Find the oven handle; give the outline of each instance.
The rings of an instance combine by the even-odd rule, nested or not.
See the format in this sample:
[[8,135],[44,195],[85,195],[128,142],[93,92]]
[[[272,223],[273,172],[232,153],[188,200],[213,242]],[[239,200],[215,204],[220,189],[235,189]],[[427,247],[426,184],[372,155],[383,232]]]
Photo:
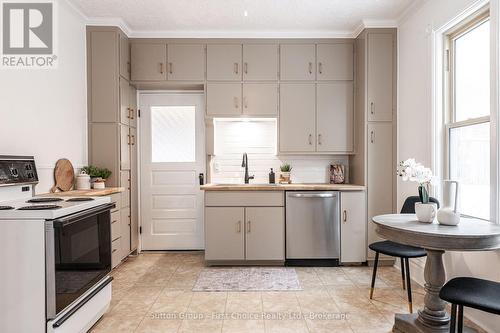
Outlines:
[[96,215],[110,210],[116,207],[115,203],[110,203],[101,205],[94,208],[90,209],[58,219],[54,220],[53,223],[54,227],[64,227],[79,221],[86,218],[90,216]]
[[98,293],[108,285],[113,279],[113,277],[108,276],[104,282],[102,283],[95,289],[89,294],[80,302],[70,310],[66,313],[57,321],[52,325],[54,329],[55,328],[59,327],[64,324],[64,322],[68,320],[69,318],[89,301]]

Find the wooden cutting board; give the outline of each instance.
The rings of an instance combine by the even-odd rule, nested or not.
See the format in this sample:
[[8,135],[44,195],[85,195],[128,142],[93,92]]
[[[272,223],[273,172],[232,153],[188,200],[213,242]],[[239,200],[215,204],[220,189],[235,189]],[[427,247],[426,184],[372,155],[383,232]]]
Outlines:
[[74,169],[71,163],[68,159],[61,159],[57,161],[54,172],[55,185],[51,189],[52,194],[58,190],[63,191],[68,191],[72,189],[75,180]]

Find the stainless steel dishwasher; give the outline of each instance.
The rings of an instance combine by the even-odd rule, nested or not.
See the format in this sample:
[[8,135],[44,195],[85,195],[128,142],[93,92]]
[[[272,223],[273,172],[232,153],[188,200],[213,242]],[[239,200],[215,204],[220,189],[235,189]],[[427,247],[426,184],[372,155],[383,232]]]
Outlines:
[[337,264],[340,257],[340,194],[336,191],[306,191],[302,192],[286,191],[286,260],[290,262],[296,261],[299,265],[301,261],[309,259],[334,259]]

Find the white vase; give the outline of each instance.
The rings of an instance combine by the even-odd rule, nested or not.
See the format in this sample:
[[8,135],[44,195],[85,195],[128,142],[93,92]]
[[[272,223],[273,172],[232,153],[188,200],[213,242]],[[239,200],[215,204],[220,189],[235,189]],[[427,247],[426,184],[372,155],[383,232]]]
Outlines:
[[425,204],[420,202],[416,202],[415,205],[415,211],[417,218],[419,222],[427,223],[431,223],[433,222],[437,212],[437,204],[435,203],[427,203]]

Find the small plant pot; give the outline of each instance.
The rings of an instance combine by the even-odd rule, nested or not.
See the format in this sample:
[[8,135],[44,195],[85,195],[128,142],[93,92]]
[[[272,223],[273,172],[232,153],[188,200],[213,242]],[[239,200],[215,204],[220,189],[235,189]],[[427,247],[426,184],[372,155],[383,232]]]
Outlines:
[[415,211],[417,218],[418,221],[424,223],[432,223],[434,220],[436,216],[437,210],[437,204],[435,203],[427,203],[425,204],[420,202],[416,202],[415,205]]
[[280,172],[280,177],[279,182],[283,184],[290,184],[291,182],[291,173],[289,172]]
[[105,189],[105,181],[98,181],[93,183],[93,189]]

